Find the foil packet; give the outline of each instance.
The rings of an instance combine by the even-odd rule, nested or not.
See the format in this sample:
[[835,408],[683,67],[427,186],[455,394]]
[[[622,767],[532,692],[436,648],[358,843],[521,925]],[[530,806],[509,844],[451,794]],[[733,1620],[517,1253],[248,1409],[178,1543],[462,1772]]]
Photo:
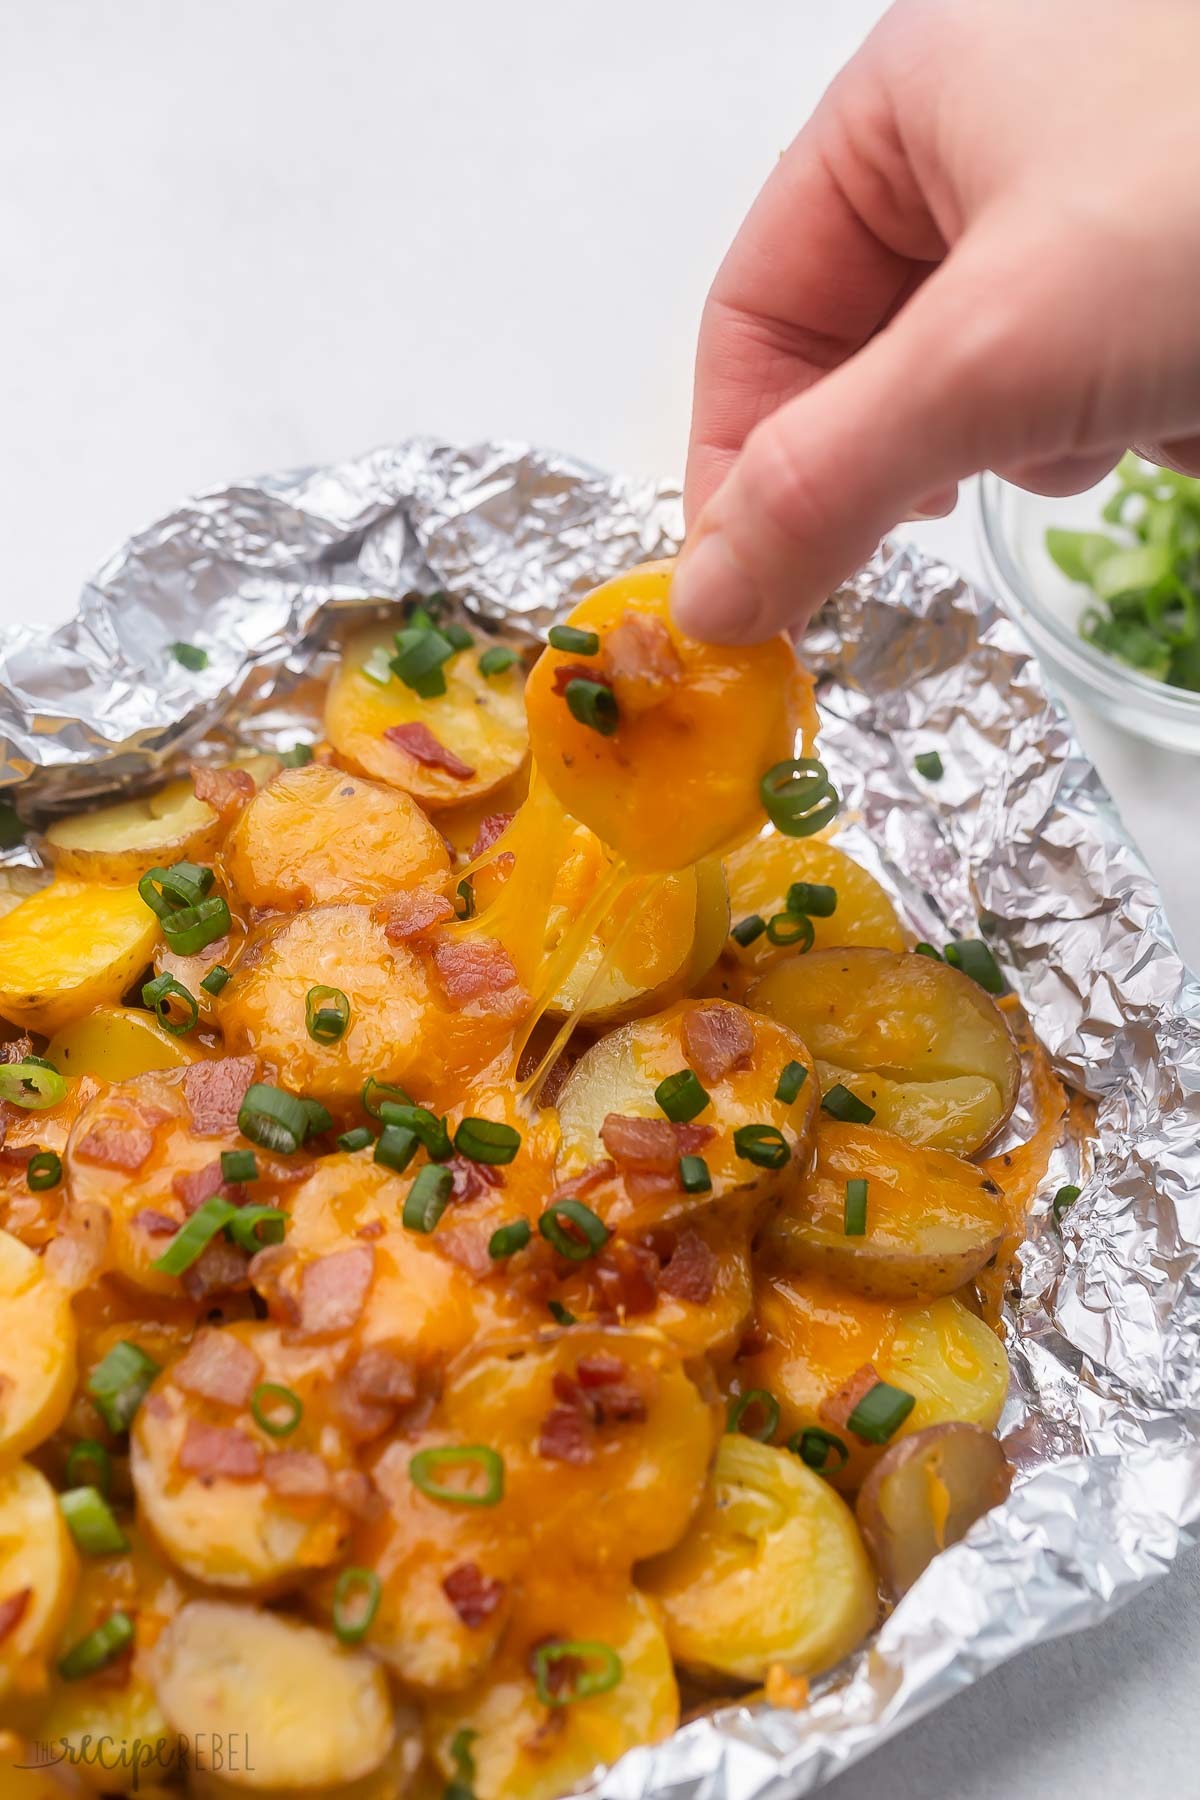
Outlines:
[[[776,1800],[813,1793],[827,1780],[1024,1647],[1096,1623],[1169,1568],[1200,1520],[1200,987],[1176,950],[1155,885],[1014,625],[952,570],[911,548],[888,544],[822,611],[802,649],[818,680],[822,754],[844,799],[838,841],[881,879],[920,938],[983,934],[1010,980],[1056,1073],[1082,1099],[1030,1214],[1004,1327],[1014,1381],[1000,1434],[1018,1474],[1010,1498],[928,1568],[863,1651],[823,1683],[801,1712],[730,1703],[693,1720],[663,1744],[630,1753],[586,1790],[598,1800]],[[417,438],[341,464],[264,476],[200,494],[117,549],[83,590],[77,619],[50,634],[26,625],[0,632],[0,794],[32,821],[161,779],[222,740],[284,745],[318,729],[300,699],[346,627],[383,600],[444,590],[477,621],[538,636],[585,591],[640,560],[673,553],[683,532],[677,487],[604,474],[564,456],[508,442],[461,446]],[[934,785],[915,774],[916,754],[940,749],[946,775]],[[1049,1199],[1066,1180],[1084,1191],[1059,1225]],[[171,650],[180,641],[207,651],[204,669],[184,668]],[[24,845],[4,860],[36,864],[36,847]],[[1010,1127],[1015,1142],[1031,1122],[1020,1105]]]

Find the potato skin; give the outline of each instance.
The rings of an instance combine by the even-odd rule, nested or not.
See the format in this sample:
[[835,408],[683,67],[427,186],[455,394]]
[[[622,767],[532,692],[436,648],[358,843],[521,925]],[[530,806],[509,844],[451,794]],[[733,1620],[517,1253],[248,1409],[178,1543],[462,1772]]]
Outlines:
[[80,1565],[59,1506],[57,1494],[42,1473],[31,1464],[22,1461],[0,1475],[0,1598],[27,1588],[31,1594],[23,1615],[0,1642],[0,1702],[36,1690],[40,1664],[48,1657],[65,1622]]
[[1007,1497],[1013,1473],[995,1436],[978,1426],[959,1422],[931,1426],[890,1446],[865,1480],[856,1502],[857,1520],[886,1590],[896,1599],[908,1590],[939,1551],[960,1540],[980,1517]]
[[76,1375],[76,1331],[69,1293],[57,1283],[42,1258],[9,1233],[0,1230],[0,1397],[0,1469],[14,1462],[52,1434],[61,1423],[69,1408]]

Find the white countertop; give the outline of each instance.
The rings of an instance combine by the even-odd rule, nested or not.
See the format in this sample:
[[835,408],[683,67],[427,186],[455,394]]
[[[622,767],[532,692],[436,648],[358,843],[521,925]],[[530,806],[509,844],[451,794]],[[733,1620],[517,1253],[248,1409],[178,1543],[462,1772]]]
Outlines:
[[[247,472],[329,459],[422,430],[456,436],[504,435],[557,444],[602,465],[645,471],[678,469],[684,451],[695,327],[707,282],[755,189],[838,66],[884,9],[873,0],[764,0],[607,0],[603,6],[398,0],[211,0],[201,9],[149,1],[40,0],[8,9],[0,33],[0,568],[0,621],[69,617],[81,582],[114,544],[188,492]],[[1200,1793],[1191,1733],[1200,1631],[1200,1569],[1195,1558],[1099,1633],[1043,1648],[992,1677],[830,1788],[839,1800],[976,1800]],[[1079,729],[1160,880],[1183,947],[1200,960],[1200,764],[1137,743],[1075,708]],[[970,574],[980,573],[970,504],[952,519],[911,533]]]

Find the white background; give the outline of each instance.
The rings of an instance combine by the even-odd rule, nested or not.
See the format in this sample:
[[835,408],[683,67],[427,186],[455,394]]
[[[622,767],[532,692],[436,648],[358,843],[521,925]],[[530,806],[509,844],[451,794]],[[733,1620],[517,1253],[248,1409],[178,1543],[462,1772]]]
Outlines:
[[[415,432],[526,437],[629,471],[678,471],[685,448],[693,338],[706,285],[755,189],[835,71],[884,9],[868,0],[604,0],[604,4],[462,0],[204,0],[0,0],[0,622],[69,617],[80,583],[113,545],[190,490],[263,469],[334,458]],[[1200,1598],[1194,1558],[1106,1629],[1031,1654],[973,1690],[829,1789],[840,1800],[911,1800],[1200,1794],[1193,1735]],[[1200,766],[1132,742],[1076,708],[1077,723],[1162,882],[1175,927],[1193,960],[1200,958]],[[952,520],[914,534],[975,574],[973,496]]]

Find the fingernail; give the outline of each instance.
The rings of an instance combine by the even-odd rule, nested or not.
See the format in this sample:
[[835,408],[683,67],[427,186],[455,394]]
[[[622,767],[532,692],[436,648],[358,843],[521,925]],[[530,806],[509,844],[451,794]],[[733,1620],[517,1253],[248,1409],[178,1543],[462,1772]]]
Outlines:
[[934,520],[946,517],[955,510],[958,500],[958,488],[954,487],[936,492],[923,498],[922,502],[911,510],[909,518],[913,520]]
[[680,558],[671,589],[670,604],[674,620],[685,633],[704,642],[744,642],[753,640],[764,608],[761,593],[742,564],[737,560],[725,532],[711,527],[686,546]]

